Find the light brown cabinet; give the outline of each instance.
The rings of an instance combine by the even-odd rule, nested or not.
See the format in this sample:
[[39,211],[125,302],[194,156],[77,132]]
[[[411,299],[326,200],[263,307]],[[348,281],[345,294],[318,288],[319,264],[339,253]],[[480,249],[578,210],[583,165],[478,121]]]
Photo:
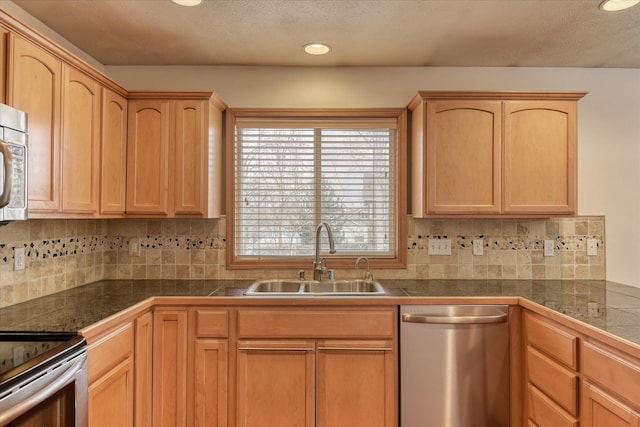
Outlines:
[[28,112],[29,147],[28,202],[29,214],[40,212],[58,212],[61,206],[60,193],[60,147],[61,109],[62,63],[59,59],[21,37],[10,34],[10,51],[8,75],[8,103],[16,108]]
[[162,307],[157,309],[154,314],[153,361],[153,425],[177,427],[186,426],[206,426],[225,427],[227,423],[228,329],[228,311],[200,308]]
[[238,332],[236,385],[236,420],[238,426],[321,426],[382,427],[397,425],[397,390],[396,311],[390,308],[374,310],[333,310],[321,309],[291,310],[282,309],[241,309],[238,314]]
[[133,427],[134,395],[134,362],[133,358],[134,344],[134,328],[132,322],[128,322],[88,345],[88,423],[90,427],[114,426]]
[[135,332],[134,355],[135,379],[134,425],[137,427],[152,427],[153,366],[153,313],[149,311],[139,316],[134,322]]
[[539,427],[562,427],[577,426],[580,413],[578,403],[579,379],[577,354],[578,338],[568,330],[552,322],[528,312],[524,312],[525,346],[524,350],[525,376],[525,417],[530,422]]
[[98,211],[100,154],[100,119],[102,90],[100,84],[92,78],[70,66],[63,64],[63,71],[61,159],[61,195],[62,203],[61,210],[66,213],[95,215]]
[[632,410],[630,407],[586,381],[583,386],[583,391],[584,421],[582,425],[585,427],[640,427],[640,413]]
[[117,216],[124,215],[126,207],[127,121],[128,104],[126,99],[108,88],[102,88],[102,107],[100,165],[100,216]]
[[148,93],[136,92],[131,95],[129,103],[128,122],[127,213],[134,215],[173,217],[179,216],[194,217],[218,217],[221,213],[221,139],[222,111],[226,108],[222,102],[210,93]]
[[28,113],[29,145],[28,207],[30,217],[94,217],[98,211],[100,172],[100,120],[102,87],[98,81],[74,67],[65,63],[45,50],[18,36],[11,34],[10,39],[11,53],[8,77],[8,100],[11,105]]
[[585,93],[448,92],[419,92],[409,105],[412,115],[412,213],[414,217],[466,215],[471,216],[491,216],[510,215],[527,216],[576,214],[577,150],[577,102]]
[[153,366],[153,425],[160,427],[182,427],[186,426],[187,411],[186,407],[187,397],[187,309],[158,308],[154,313]]

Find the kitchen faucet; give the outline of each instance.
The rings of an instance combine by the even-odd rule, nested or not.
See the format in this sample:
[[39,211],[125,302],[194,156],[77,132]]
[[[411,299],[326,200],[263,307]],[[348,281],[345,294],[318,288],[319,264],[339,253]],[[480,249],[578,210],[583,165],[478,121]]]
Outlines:
[[366,271],[365,282],[372,282],[373,278],[372,274],[370,270],[370,265],[369,260],[366,256],[361,256],[356,259],[355,263],[356,269],[359,269],[359,265],[361,261],[365,261],[366,267]]
[[314,273],[313,276],[315,281],[321,281],[323,273],[329,275],[329,279],[333,279],[333,271],[328,269],[324,264],[324,258],[322,261],[320,258],[320,232],[323,227],[326,229],[328,237],[330,249],[329,253],[332,254],[336,253],[332,231],[328,223],[324,222],[318,224],[316,228],[315,239],[315,260],[313,265],[313,269]]

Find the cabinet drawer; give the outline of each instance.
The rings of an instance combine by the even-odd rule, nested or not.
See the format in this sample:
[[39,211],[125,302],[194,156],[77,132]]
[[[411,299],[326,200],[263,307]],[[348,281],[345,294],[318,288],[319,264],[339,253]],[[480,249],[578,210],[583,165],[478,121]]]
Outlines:
[[605,388],[624,398],[633,404],[636,408],[640,408],[640,393],[637,391],[640,383],[640,366],[632,363],[618,356],[608,352],[592,344],[586,342],[583,344],[582,355],[583,371],[584,375],[590,378]]
[[393,338],[396,330],[396,311],[392,309],[368,310],[333,310],[311,309],[305,310],[289,310],[281,309],[275,310],[247,309],[238,311],[238,336],[243,338]]
[[529,381],[572,415],[577,417],[577,394],[578,378],[576,374],[556,363],[529,345],[527,351],[527,370]]
[[133,351],[134,335],[133,324],[127,323],[88,347],[88,382],[91,383],[119,364],[124,360],[131,357]]
[[577,337],[557,327],[553,324],[535,317],[527,313],[525,322],[526,336],[528,343],[565,365],[575,370],[577,369]]
[[578,421],[567,413],[557,405],[543,393],[535,387],[529,384],[528,389],[528,414],[530,425],[545,427],[578,427]]
[[229,325],[229,316],[228,311],[224,310],[195,309],[196,335],[199,338],[224,338],[228,337]]

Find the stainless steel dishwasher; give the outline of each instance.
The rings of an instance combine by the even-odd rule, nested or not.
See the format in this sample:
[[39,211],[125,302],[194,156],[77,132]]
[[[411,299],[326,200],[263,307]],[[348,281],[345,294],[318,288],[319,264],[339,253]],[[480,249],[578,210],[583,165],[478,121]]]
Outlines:
[[509,401],[510,397],[508,305],[402,305],[400,312],[400,380],[401,398],[400,409],[401,427],[509,427]]

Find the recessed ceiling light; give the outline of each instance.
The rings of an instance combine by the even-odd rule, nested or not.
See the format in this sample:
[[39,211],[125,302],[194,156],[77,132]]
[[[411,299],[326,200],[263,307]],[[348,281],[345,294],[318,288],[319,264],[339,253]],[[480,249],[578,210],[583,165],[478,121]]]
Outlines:
[[631,7],[639,3],[640,3],[640,0],[605,0],[600,4],[600,8],[605,11],[618,11],[626,9]]
[[176,4],[183,6],[195,6],[199,5],[202,1],[203,0],[170,0]]
[[331,50],[330,46],[327,45],[322,43],[310,43],[303,46],[305,52],[311,55],[322,55],[327,54]]

